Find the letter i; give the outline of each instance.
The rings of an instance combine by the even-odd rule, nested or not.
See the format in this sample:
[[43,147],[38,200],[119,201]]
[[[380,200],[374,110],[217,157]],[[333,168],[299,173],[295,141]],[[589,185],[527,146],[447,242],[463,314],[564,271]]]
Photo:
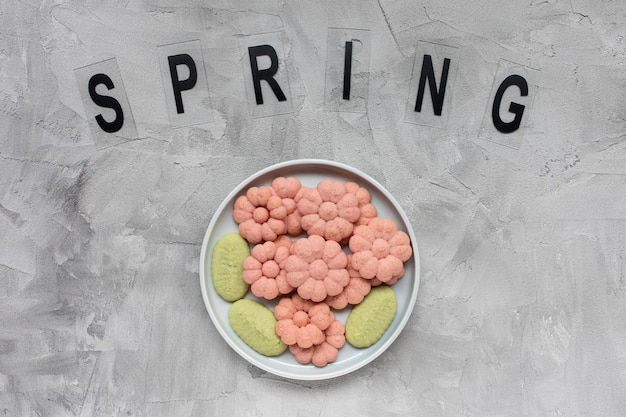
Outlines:
[[349,100],[350,98],[351,77],[352,55],[352,48],[353,44],[352,41],[346,41],[345,46],[344,74],[343,97],[344,100]]

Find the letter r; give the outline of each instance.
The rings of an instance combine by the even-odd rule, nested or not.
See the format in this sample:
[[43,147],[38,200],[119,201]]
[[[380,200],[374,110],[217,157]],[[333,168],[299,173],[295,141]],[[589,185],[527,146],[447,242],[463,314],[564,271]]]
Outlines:
[[[263,98],[261,88],[261,80],[266,81],[269,85],[279,101],[287,101],[286,97],[275,78],[274,77],[278,70],[279,64],[278,57],[275,49],[269,45],[262,45],[250,47],[248,49],[255,95],[257,105],[263,104]],[[270,59],[270,67],[265,69],[259,69],[257,59],[260,56],[268,56]]]

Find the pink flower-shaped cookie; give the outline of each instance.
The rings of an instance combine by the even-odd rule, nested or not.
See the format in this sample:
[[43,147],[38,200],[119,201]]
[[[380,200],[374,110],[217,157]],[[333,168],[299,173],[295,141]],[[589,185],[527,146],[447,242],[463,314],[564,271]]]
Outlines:
[[296,288],[299,295],[303,298],[316,302],[320,302],[331,296],[339,294],[349,282],[349,274],[347,268],[347,256],[338,242],[331,240],[326,240],[322,237],[317,235],[307,237],[296,240],[291,246],[291,254],[285,262],[284,267],[287,281],[292,287]]
[[277,320],[275,328],[276,333],[286,345],[296,345],[302,348],[309,348],[315,345],[321,344],[325,339],[324,331],[328,328],[334,319],[334,316],[327,304],[323,303],[316,303],[301,298],[297,293],[288,298],[282,298],[274,309],[274,315]]
[[360,217],[355,223],[355,225],[367,224],[371,219],[377,216],[377,211],[375,207],[371,202],[371,196],[368,190],[354,182],[347,182],[346,187],[347,191],[355,195],[357,199],[360,212]]
[[243,268],[243,278],[245,282],[251,285],[250,289],[255,296],[271,300],[279,296],[292,292],[294,288],[289,285],[286,279],[283,267],[286,260],[290,254],[290,250],[292,243],[290,238],[284,235],[278,237],[274,242],[270,241],[255,245],[251,251],[251,255],[244,259]]
[[350,278],[348,285],[343,289],[341,293],[335,296],[330,296],[324,301],[332,308],[339,310],[343,309],[349,305],[354,305],[359,304],[370,291],[372,286],[372,280],[362,278],[357,270],[352,267],[351,263],[352,253],[348,253],[348,264],[347,268]]
[[296,197],[297,207],[302,217],[301,222],[302,228],[309,235],[319,235],[328,240],[332,240],[342,243],[346,242],[353,232],[354,224],[359,220],[361,213],[358,200],[356,194],[348,192],[345,183],[326,179],[319,182],[316,188],[303,187]]
[[397,229],[397,224],[392,219],[376,217],[370,220],[367,225],[360,225],[355,228],[354,233],[349,242],[349,247],[353,254],[351,258],[351,266],[365,279],[376,279],[383,283],[393,283],[404,274],[404,263],[413,255],[409,235]]
[[275,328],[277,334],[285,344],[289,346],[290,351],[295,357],[298,362],[305,364],[312,362],[317,366],[323,366],[336,359],[339,350],[345,343],[345,326],[337,320],[327,304],[323,303],[316,303],[302,298],[295,293],[291,298],[282,298],[274,309],[274,315],[277,320]]
[[288,210],[283,204],[281,197],[277,195],[272,187],[268,186],[262,186],[258,187],[251,187],[247,190],[246,194],[239,197],[235,200],[233,212],[233,218],[238,224],[240,234],[251,243],[255,244],[265,241],[274,241],[279,236],[286,233],[287,229],[285,219]]
[[298,345],[290,345],[289,349],[299,363],[306,364],[312,362],[315,366],[320,367],[326,366],[327,364],[336,360],[338,355],[338,351],[345,343],[345,327],[339,320],[334,320],[331,324],[325,331],[325,339],[321,344],[312,346],[308,348],[303,348]]
[[294,177],[277,177],[272,182],[271,186],[275,192],[282,200],[282,204],[285,208],[286,214],[284,219],[288,233],[295,236],[300,234],[302,232],[301,221],[301,215],[297,209],[297,205],[295,201],[295,197],[302,187],[301,181]]

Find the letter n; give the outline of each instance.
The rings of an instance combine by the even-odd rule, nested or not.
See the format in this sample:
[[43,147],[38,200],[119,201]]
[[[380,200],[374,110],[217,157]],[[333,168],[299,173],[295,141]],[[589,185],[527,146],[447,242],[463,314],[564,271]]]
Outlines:
[[426,83],[428,81],[429,90],[433,104],[434,114],[441,117],[443,107],[450,63],[451,62],[449,58],[444,58],[442,73],[439,88],[437,88],[431,55],[424,55],[419,84],[418,92],[415,107],[415,112],[421,112],[424,98]]

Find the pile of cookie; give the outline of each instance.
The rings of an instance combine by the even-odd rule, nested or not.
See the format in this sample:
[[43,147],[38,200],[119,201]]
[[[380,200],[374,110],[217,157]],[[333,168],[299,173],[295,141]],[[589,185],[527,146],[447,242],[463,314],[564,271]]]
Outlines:
[[[229,232],[220,237],[213,248],[212,263],[212,283],[217,294],[232,304],[229,310],[229,321],[236,334],[253,349],[266,356],[278,356],[288,349],[299,363],[321,367],[335,360],[341,347],[347,342],[358,348],[368,347],[380,339],[393,320],[397,309],[396,295],[390,286],[404,276],[404,264],[413,256],[409,235],[400,230],[393,219],[379,217],[368,190],[355,182],[326,179],[319,181],[315,187],[303,186],[297,177],[277,177],[268,185],[251,187],[234,201],[233,218],[238,226],[238,232]],[[352,307],[345,324],[336,319],[334,311]],[[260,300],[278,300],[272,311]],[[245,297],[250,292],[253,297]]]

